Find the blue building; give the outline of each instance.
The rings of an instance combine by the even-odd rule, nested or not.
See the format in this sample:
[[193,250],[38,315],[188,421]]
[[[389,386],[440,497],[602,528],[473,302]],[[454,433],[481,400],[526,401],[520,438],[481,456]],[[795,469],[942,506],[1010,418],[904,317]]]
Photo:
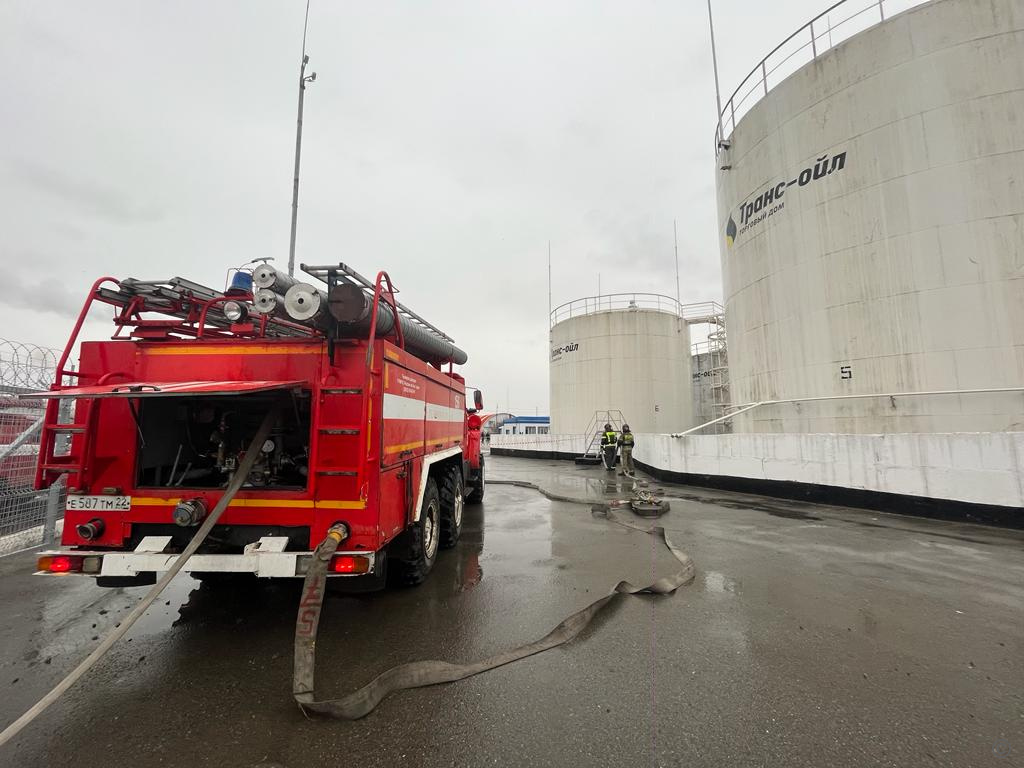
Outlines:
[[548,434],[550,430],[550,416],[514,416],[505,420],[501,427],[500,434],[507,435],[525,435]]

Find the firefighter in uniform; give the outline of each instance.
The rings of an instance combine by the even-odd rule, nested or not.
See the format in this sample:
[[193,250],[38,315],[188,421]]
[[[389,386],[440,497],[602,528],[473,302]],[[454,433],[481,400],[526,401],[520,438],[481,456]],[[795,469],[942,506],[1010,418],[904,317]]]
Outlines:
[[618,440],[618,435],[609,423],[605,423],[601,437],[602,455],[602,460],[606,469],[610,471],[614,470]]
[[620,449],[622,471],[623,475],[634,475],[635,469],[632,458],[632,452],[634,445],[634,438],[632,433],[628,424],[623,424],[622,431],[618,439],[618,445]]

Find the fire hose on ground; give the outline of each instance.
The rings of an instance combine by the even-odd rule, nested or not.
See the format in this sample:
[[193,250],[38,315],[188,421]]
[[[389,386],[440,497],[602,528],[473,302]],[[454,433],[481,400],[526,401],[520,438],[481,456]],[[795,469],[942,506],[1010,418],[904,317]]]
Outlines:
[[[334,527],[317,548],[306,575],[296,623],[294,655],[293,692],[296,701],[303,711],[345,720],[357,720],[369,714],[389,695],[399,691],[459,681],[548,650],[571,641],[610,603],[621,595],[669,595],[693,581],[696,571],[689,556],[673,544],[662,527],[647,528],[620,520],[611,508],[602,509],[602,516],[619,525],[659,537],[681,565],[679,572],[659,579],[646,587],[638,587],[626,581],[619,581],[609,593],[568,617],[546,635],[538,640],[472,663],[456,664],[439,660],[420,661],[399,665],[386,671],[361,688],[340,699],[318,701],[315,695],[315,646],[325,590],[328,566],[334,553],[347,534],[343,526]],[[563,498],[562,500],[580,503],[577,499]]]

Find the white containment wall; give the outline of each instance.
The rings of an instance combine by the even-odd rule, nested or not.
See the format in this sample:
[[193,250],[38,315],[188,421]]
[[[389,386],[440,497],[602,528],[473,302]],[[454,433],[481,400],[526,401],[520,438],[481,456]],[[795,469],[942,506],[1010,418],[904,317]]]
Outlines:
[[[861,32],[778,83],[738,122],[718,160],[717,183],[733,403],[843,395],[1024,387],[1024,0],[934,0]],[[871,399],[760,408],[736,419],[735,431],[900,432],[963,432],[1024,430],[1024,397],[1019,393]]]
[[554,324],[551,330],[550,377],[551,433],[556,434],[583,434],[590,427],[596,411],[619,410],[634,432],[672,432],[694,426],[689,329],[679,314],[674,300],[659,296],[663,309],[657,309],[655,303],[638,299],[636,308],[623,307],[616,297],[602,297],[589,308],[576,309],[571,316]]

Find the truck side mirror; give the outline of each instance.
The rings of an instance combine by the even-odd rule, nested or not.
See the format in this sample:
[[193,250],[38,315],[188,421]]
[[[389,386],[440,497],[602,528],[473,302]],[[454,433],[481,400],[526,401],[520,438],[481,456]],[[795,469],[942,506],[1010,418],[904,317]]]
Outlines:
[[476,389],[478,390],[474,390],[474,406],[477,411],[481,410],[483,407],[483,399],[481,390]]

